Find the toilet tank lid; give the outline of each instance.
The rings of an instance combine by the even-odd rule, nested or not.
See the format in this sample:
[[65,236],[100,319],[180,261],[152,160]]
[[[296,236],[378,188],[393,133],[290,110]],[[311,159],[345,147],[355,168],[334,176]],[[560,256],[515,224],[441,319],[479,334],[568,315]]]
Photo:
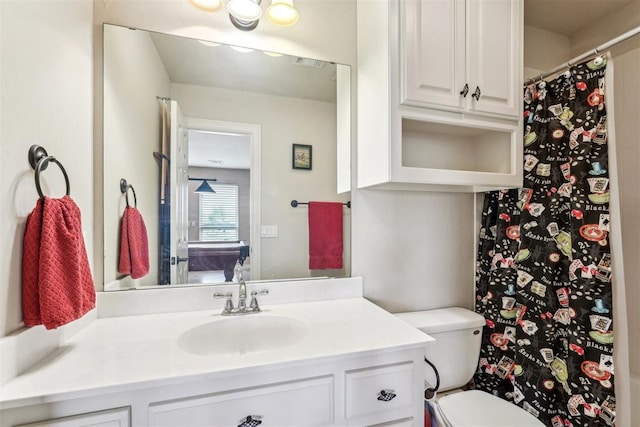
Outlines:
[[480,327],[485,326],[485,320],[483,316],[470,310],[457,307],[430,310],[399,313],[394,314],[399,318],[419,329],[427,333],[435,333]]

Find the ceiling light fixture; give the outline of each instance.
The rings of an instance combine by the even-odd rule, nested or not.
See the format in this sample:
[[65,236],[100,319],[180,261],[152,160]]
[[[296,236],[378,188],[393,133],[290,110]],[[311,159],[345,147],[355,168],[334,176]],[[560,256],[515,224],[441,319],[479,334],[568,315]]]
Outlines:
[[267,10],[267,16],[271,22],[277,25],[284,26],[291,26],[297,23],[299,16],[297,11],[293,5],[293,0],[272,0],[271,6]]
[[191,3],[196,7],[202,10],[209,12],[214,12],[222,8],[222,0],[190,0]]
[[[226,7],[231,23],[237,28],[243,31],[250,31],[256,28],[262,15],[261,0],[229,0]],[[270,22],[280,26],[291,26],[297,23],[299,16],[297,11],[293,5],[293,0],[271,0],[271,4],[267,9],[267,16]],[[212,12],[218,10],[222,7],[223,0],[189,0],[193,5],[199,9]]]

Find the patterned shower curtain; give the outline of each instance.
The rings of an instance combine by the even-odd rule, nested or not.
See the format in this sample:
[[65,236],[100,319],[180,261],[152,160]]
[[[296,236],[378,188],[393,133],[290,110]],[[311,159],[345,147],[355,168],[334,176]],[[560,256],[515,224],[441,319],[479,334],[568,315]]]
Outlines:
[[596,59],[573,67],[555,80],[526,87],[524,93],[524,188],[485,193],[477,263],[476,292],[476,310],[486,318],[478,370],[474,378],[475,387],[514,402],[550,426],[611,426],[615,418],[611,268],[609,229],[609,175],[605,91],[605,58]]

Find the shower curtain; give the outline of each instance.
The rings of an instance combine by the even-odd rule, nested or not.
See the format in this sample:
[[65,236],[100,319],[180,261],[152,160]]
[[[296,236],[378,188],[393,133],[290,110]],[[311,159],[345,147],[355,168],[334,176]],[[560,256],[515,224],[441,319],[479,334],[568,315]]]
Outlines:
[[597,58],[573,67],[555,80],[527,86],[524,91],[524,184],[522,189],[485,193],[477,261],[476,292],[476,309],[486,320],[478,369],[474,378],[474,387],[495,394],[520,406],[550,426],[598,426],[613,425],[615,417],[611,267],[609,236],[609,196],[607,122],[605,99],[606,58]]

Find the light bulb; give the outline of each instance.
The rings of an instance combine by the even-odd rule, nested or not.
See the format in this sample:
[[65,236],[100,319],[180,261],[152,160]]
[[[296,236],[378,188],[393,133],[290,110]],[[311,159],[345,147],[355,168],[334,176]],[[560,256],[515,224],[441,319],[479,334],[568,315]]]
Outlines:
[[222,0],[190,0],[191,3],[196,7],[202,10],[210,12],[214,12],[218,10],[222,7]]
[[267,18],[275,24],[282,26],[292,26],[297,22],[299,17],[297,12],[293,5],[293,0],[272,0],[272,4],[267,10]]
[[255,21],[259,19],[262,14],[262,10],[260,6],[256,1],[250,0],[230,0],[227,5],[227,9],[230,15],[239,20],[249,22]]

